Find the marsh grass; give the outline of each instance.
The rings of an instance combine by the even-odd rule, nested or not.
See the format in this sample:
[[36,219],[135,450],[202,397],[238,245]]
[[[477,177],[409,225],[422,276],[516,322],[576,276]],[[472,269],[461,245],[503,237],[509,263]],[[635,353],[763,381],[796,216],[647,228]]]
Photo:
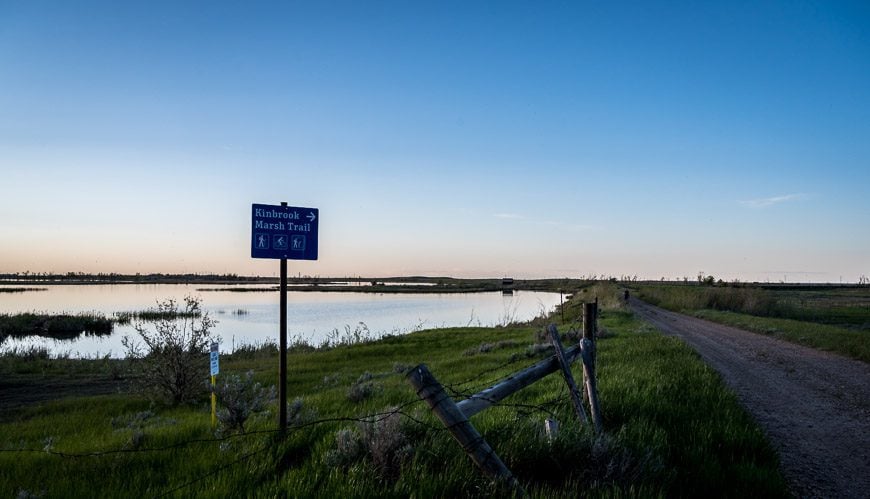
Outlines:
[[112,317],[113,321],[118,324],[125,325],[137,321],[152,322],[200,317],[203,314],[201,310],[192,310],[177,309],[173,310],[163,309],[147,309],[139,311],[129,311],[115,312]]
[[[138,321],[149,322],[195,318],[200,316],[202,312],[198,310],[191,311],[182,309],[170,310],[157,308],[137,311],[114,312],[110,318],[95,312],[75,314],[64,313],[54,314],[30,312],[14,314],[0,314],[0,343],[8,338],[24,338],[32,336],[38,336],[62,340],[75,339],[82,335],[103,336],[113,334],[114,324],[125,325]],[[42,288],[4,288],[8,289],[37,290]],[[248,313],[243,310],[237,310],[232,313],[239,315]]]
[[75,338],[83,334],[99,336],[111,334],[113,330],[112,321],[96,313],[72,314],[53,314],[29,313],[0,314],[0,342],[10,337],[15,338],[24,338],[30,336],[39,336],[63,340]]
[[[538,360],[524,354],[536,340],[537,327],[516,327],[435,329],[351,344],[339,343],[309,350],[295,349],[288,354],[288,393],[308,415],[305,425],[292,425],[284,441],[256,432],[274,428],[275,407],[247,422],[245,436],[211,443],[208,405],[171,407],[156,405],[132,394],[60,401],[20,411],[0,426],[0,449],[43,448],[49,438],[55,451],[84,452],[135,445],[142,451],[68,460],[45,453],[0,453],[0,491],[11,496],[22,490],[43,492],[48,496],[156,496],[210,473],[215,473],[170,495],[337,497],[502,497],[510,493],[484,478],[407,384],[405,372],[423,361],[458,400]],[[475,426],[534,497],[584,497],[787,496],[774,451],[717,375],[680,341],[657,334],[619,308],[602,311],[601,324],[611,332],[598,343],[598,373],[605,434],[599,437],[576,420],[561,378],[550,375],[471,419]],[[222,374],[254,370],[253,381],[274,385],[278,360],[270,348],[251,348],[222,358]],[[377,383],[376,389],[355,403],[348,400],[349,386]],[[551,444],[542,432],[545,417],[561,421],[560,436]],[[111,421],[132,421],[142,411],[153,411],[142,428],[112,425]],[[468,357],[463,352],[501,342],[502,347]],[[369,416],[398,407],[403,412],[379,419]],[[144,452],[144,449],[175,445],[172,450]],[[176,423],[150,426],[155,417]],[[51,470],[52,480],[45,480],[45,470]],[[579,366],[574,366],[575,378],[580,379]],[[207,441],[184,445],[195,438]]]

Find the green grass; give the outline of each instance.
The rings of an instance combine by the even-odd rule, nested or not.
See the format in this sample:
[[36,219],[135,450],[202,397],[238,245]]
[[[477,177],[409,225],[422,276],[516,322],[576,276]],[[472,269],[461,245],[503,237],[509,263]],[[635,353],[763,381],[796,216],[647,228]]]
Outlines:
[[788,341],[823,350],[839,353],[866,362],[870,362],[870,331],[865,331],[789,319],[765,318],[731,312],[708,310],[694,311],[695,316],[705,319],[772,336]]
[[870,330],[870,287],[849,287],[819,286],[800,288],[763,287],[750,285],[666,285],[656,284],[635,286],[641,298],[655,305],[677,311],[691,311],[707,309],[736,312],[758,316],[790,319],[850,327],[856,329]]
[[[358,345],[291,353],[288,357],[288,394],[302,399],[303,411],[284,441],[262,431],[274,428],[275,408],[247,423],[248,434],[211,442],[208,402],[174,408],[155,406],[134,394],[66,399],[19,411],[0,422],[0,450],[0,473],[0,496],[15,496],[22,492],[69,497],[160,495],[211,472],[216,474],[171,493],[177,497],[204,496],[380,497],[434,496],[491,497],[505,494],[482,475],[416,396],[403,376],[406,369],[423,361],[457,399],[544,357],[528,358],[526,351],[534,341],[535,327],[465,328],[430,330]],[[599,321],[606,334],[598,343],[599,384],[605,435],[599,437],[576,420],[559,376],[555,373],[470,420],[534,497],[766,496],[785,497],[785,485],[777,470],[777,458],[759,430],[715,374],[690,349],[676,339],[661,336],[626,311],[604,310]],[[410,417],[396,424],[405,440],[388,466],[373,453],[354,455],[338,452],[337,431],[360,432],[361,423],[350,421],[317,422],[337,418],[359,418],[398,406]],[[256,381],[272,384],[277,376],[277,359],[272,348],[248,349],[221,359],[222,373],[254,371]],[[554,417],[563,425],[559,438],[551,445],[543,436],[543,418]],[[67,459],[40,451],[45,448],[75,454],[120,449],[124,452]],[[361,379],[371,384],[371,394],[355,403],[347,395]],[[396,433],[371,432],[379,442]],[[575,379],[581,379],[579,366],[574,366]],[[498,349],[479,348],[501,342]],[[145,451],[178,444],[171,449]],[[209,441],[184,444],[198,438]]]
[[636,286],[640,298],[658,306],[717,322],[776,337],[784,340],[870,362],[870,288],[862,287],[839,288],[835,287],[819,287],[772,289],[742,286],[654,285]]

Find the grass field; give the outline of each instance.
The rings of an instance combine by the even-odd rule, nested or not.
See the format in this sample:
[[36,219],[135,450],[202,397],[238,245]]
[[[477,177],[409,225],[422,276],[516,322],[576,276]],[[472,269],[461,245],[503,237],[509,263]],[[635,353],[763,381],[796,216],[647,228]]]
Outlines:
[[815,348],[834,352],[870,363],[870,287],[829,287],[825,286],[787,287],[671,285],[639,285],[634,287],[641,298],[655,305],[714,321],[773,336],[792,342]]
[[835,352],[866,362],[870,362],[870,331],[857,331],[853,329],[790,319],[759,317],[731,312],[710,310],[702,310],[692,313],[697,317],[755,332],[773,336],[788,341],[823,350]]
[[[465,328],[430,330],[361,344],[310,351],[294,351],[289,355],[288,392],[292,400],[291,429],[283,440],[275,434],[275,408],[252,419],[246,427],[248,433],[216,436],[210,429],[208,401],[174,408],[154,404],[135,394],[66,399],[3,414],[0,432],[0,495],[85,497],[104,496],[222,496],[360,497],[455,496],[488,497],[506,493],[485,479],[414,394],[403,373],[422,361],[457,399],[548,355],[533,345],[540,324],[504,328]],[[786,496],[785,485],[777,470],[777,459],[761,433],[713,371],[679,340],[663,337],[615,305],[602,311],[600,321],[603,335],[598,344],[599,386],[605,433],[599,437],[575,419],[561,377],[552,375],[505,400],[502,404],[473,417],[472,421],[533,497],[766,496]],[[221,360],[222,374],[252,371],[261,383],[274,385],[278,361],[273,347],[243,349]],[[551,445],[543,434],[543,419],[550,417],[561,421],[561,435]],[[566,308],[566,317],[575,317],[581,300],[601,291],[590,290],[576,295]],[[0,365],[12,375],[26,367],[11,360]],[[92,360],[93,376],[106,376],[103,361]],[[600,302],[605,306],[618,303],[607,294]]]

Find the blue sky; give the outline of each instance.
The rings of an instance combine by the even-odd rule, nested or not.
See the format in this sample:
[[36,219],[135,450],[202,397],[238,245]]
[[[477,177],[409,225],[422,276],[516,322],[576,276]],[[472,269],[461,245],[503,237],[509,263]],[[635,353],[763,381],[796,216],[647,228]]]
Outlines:
[[0,2],[0,271],[230,272],[272,275],[278,264],[249,258],[250,203],[288,203],[321,209],[320,261],[290,263],[291,273],[330,275],[434,274],[537,277],[600,274],[676,278],[704,273],[747,280],[853,281],[870,271],[870,8],[866,2],[643,2],[309,2]]

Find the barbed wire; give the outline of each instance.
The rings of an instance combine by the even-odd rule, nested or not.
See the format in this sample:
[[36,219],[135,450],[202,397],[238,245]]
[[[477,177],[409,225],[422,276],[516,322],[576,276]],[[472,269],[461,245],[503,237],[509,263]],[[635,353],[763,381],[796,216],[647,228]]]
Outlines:
[[191,486],[219,473],[249,459],[262,452],[272,447],[270,445],[266,444],[259,449],[246,454],[231,462],[216,468],[185,483],[158,495],[155,497],[165,497],[169,495]]
[[[524,355],[512,356],[505,362],[491,368],[485,370],[469,378],[458,382],[442,384],[453,396],[462,396],[467,397],[479,391],[483,388],[490,386],[505,378],[502,376],[489,379],[470,388],[460,388],[464,385],[468,384],[477,380],[488,374],[499,371],[515,363],[533,358],[535,356]],[[577,328],[582,320],[582,317],[577,317],[560,336],[564,337],[567,333],[579,333]]]
[[[502,370],[507,367],[522,361],[530,359],[522,355],[514,359],[513,356],[506,361],[496,366],[485,370],[470,378],[456,383],[442,383],[443,386],[454,395],[462,394],[464,390],[458,388],[475,381],[489,374]],[[484,387],[489,386],[504,378],[504,375],[490,379],[482,383],[478,383],[475,387],[468,389],[473,393]]]
[[[53,455],[63,458],[80,458],[99,457],[107,455],[157,452],[173,450],[196,444],[207,443],[220,443],[230,440],[260,435],[279,434],[283,430],[277,429],[257,430],[231,434],[221,437],[190,439],[165,446],[140,448],[124,448],[78,453],[56,451],[49,448],[38,449],[32,448],[0,449],[0,453],[36,453]],[[400,415],[415,423],[435,429],[440,429],[401,410],[423,402],[420,398],[401,404],[390,410],[353,417],[343,416],[319,419],[290,426],[285,430],[289,433],[320,424],[343,422],[353,422],[371,424],[380,422],[394,415]]]
[[[534,357],[515,353],[504,362],[493,367],[480,372],[471,377],[458,382],[448,383],[443,383],[443,386],[453,393],[461,394],[462,390],[459,387],[478,380],[487,375],[501,370],[516,363],[532,358]],[[481,388],[492,385],[496,381],[501,380],[503,376],[491,379],[482,383],[477,384],[476,388],[472,388],[471,391],[477,391]],[[576,331],[575,327],[582,318],[576,320],[569,326],[568,331]]]
[[[33,453],[46,454],[65,459],[97,458],[103,456],[123,454],[151,453],[177,450],[195,445],[221,443],[232,440],[283,434],[281,429],[247,431],[209,438],[196,438],[157,447],[111,449],[78,453],[58,451],[51,448],[50,443],[44,448],[0,449],[0,453]],[[376,424],[392,417],[399,416],[429,431],[438,432],[450,431],[447,427],[434,425],[407,412],[406,409],[424,402],[420,397],[400,404],[388,410],[357,416],[341,416],[322,418],[291,425],[283,432],[284,439],[299,431],[319,425],[341,423]],[[506,376],[489,379],[470,387],[464,386],[531,357],[513,354],[504,362],[480,372],[471,377],[456,383],[442,385],[455,396],[469,397],[477,390],[476,386],[489,386]],[[279,441],[266,439],[258,448],[173,488],[161,493],[156,497],[165,497],[201,482],[224,471],[247,461],[275,446]],[[521,417],[530,417],[533,412],[543,412],[553,417],[557,416],[551,406],[567,401],[566,388],[562,386],[558,395],[552,399],[539,404],[492,402],[492,406],[514,409]],[[568,330],[573,330],[573,324]]]

